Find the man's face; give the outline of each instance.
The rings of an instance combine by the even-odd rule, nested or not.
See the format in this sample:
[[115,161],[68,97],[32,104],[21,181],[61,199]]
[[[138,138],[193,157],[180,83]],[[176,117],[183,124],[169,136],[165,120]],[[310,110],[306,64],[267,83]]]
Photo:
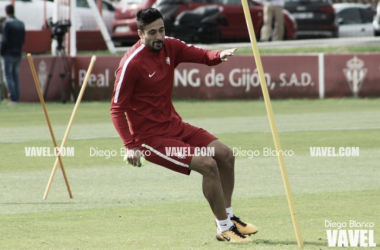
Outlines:
[[162,19],[160,18],[145,27],[144,31],[138,30],[139,37],[141,38],[142,42],[146,46],[150,49],[157,52],[161,50],[163,48],[165,37],[165,32],[164,23]]

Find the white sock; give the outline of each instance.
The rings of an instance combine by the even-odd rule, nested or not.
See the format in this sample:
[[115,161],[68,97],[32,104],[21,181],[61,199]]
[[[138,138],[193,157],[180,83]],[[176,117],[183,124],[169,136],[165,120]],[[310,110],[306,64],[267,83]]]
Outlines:
[[217,225],[221,232],[224,232],[229,230],[233,225],[233,224],[230,219],[231,218],[228,218],[224,220],[220,220],[216,219],[216,221]]
[[234,216],[232,207],[228,207],[227,209],[226,207],[226,211],[229,218],[232,218]]

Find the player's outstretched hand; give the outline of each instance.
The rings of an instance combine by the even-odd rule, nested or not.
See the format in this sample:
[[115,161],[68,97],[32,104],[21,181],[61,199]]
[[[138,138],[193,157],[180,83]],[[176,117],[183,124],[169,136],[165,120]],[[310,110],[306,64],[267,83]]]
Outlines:
[[225,50],[220,53],[220,59],[224,62],[226,62],[227,61],[229,56],[233,56],[235,51],[236,51],[236,48],[232,48],[234,49],[229,49]]
[[[142,154],[141,150],[140,150],[136,147],[135,147],[131,149],[128,149],[127,154],[125,156],[124,160],[127,160],[127,163],[133,166],[141,167],[143,164],[140,159],[141,159]],[[128,159],[125,159],[126,158]]]

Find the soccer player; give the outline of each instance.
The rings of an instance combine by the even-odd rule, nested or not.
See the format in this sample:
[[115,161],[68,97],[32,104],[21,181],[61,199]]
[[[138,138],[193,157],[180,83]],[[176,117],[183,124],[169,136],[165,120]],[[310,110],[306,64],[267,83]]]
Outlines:
[[[204,130],[185,123],[176,111],[171,101],[174,74],[174,70],[179,63],[185,62],[200,63],[212,66],[227,61],[228,57],[233,55],[236,49],[229,49],[220,51],[204,50],[185,43],[177,39],[165,36],[165,29],[162,15],[156,8],[146,8],[137,13],[138,32],[140,40],[124,54],[116,71],[116,77],[111,106],[111,114],[114,125],[128,150],[128,163],[141,167],[140,156],[149,149],[150,154],[146,154],[146,160],[177,172],[189,175],[192,169],[203,176],[202,186],[203,192],[216,218],[217,229],[216,238],[221,241],[240,242],[248,242],[253,241],[244,235],[255,234],[258,230],[256,226],[242,221],[234,215],[231,205],[231,201],[234,185],[234,158],[232,150],[227,147],[214,136]],[[195,148],[207,148],[214,148],[214,156],[194,156]],[[175,148],[191,148],[187,154],[166,155],[166,147]]]

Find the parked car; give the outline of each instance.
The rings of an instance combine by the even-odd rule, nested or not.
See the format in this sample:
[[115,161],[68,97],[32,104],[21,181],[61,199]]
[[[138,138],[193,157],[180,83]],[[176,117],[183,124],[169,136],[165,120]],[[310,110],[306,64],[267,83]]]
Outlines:
[[[93,30],[98,28],[97,25],[94,14],[93,15],[92,11],[89,6],[87,0],[76,0],[77,2],[77,7],[76,11],[81,23],[80,29],[87,30]],[[106,27],[110,33],[112,29],[112,24],[114,19],[115,9],[114,3],[109,0],[102,0],[102,12],[101,14]]]
[[339,37],[355,37],[374,36],[375,32],[373,24],[374,16],[376,15],[376,11],[370,6],[362,4],[346,3],[341,3],[337,4],[334,4],[334,7],[338,16],[339,30]]
[[[220,32],[220,41],[249,41],[249,34],[247,29],[246,22],[240,0],[211,0],[207,1],[201,0],[161,0],[156,3],[155,0],[138,0],[130,4],[117,6],[115,14],[115,19],[113,27],[112,38],[115,42],[120,42],[123,44],[132,44],[138,40],[137,26],[135,18],[137,11],[143,8],[153,6],[159,9],[163,12],[164,9],[171,10],[173,23],[182,12],[194,10],[198,8],[212,5],[213,6],[218,6],[220,10],[219,14],[227,21],[227,25],[222,24],[218,25]],[[249,0],[250,11],[255,31],[256,37],[259,39],[261,28],[263,24],[263,4],[254,0]],[[292,16],[288,11],[284,10],[285,26],[285,30],[284,39],[296,39],[296,34],[297,26],[296,22]],[[164,25],[169,25],[166,21]]]
[[376,36],[380,36],[380,14],[377,14],[374,18],[373,22],[374,34]]
[[[41,30],[44,26],[47,20],[53,16],[54,3],[51,1],[46,1],[46,16],[44,16],[45,4],[43,0],[15,0],[15,13],[16,17],[23,21],[25,25],[26,30]],[[91,9],[89,7],[86,0],[77,0],[76,18],[77,22],[77,30],[87,30],[96,29],[97,27],[94,16]],[[108,0],[103,0],[103,6],[102,15],[109,32],[112,27],[112,23],[114,16],[114,8],[112,3]],[[8,1],[0,1],[0,17],[5,17],[5,6],[11,3]],[[63,7],[66,12],[68,11],[67,6]]]
[[193,43],[203,43],[207,44],[212,43],[219,43],[221,40],[221,33],[220,26],[228,26],[228,20],[221,14],[222,8],[217,5],[211,5],[203,6],[190,10],[183,11],[176,17],[177,7],[170,5],[156,6],[162,13],[165,26],[165,34],[168,36],[175,37],[181,40]]
[[121,42],[132,40],[131,42],[137,41],[138,37],[137,32],[136,13],[140,10],[148,7],[152,7],[156,0],[121,0],[116,6],[115,10],[115,14],[112,27],[112,39],[118,41],[123,41]]
[[380,36],[380,2],[378,2],[376,10],[376,14],[373,21],[373,24],[375,36]]
[[298,29],[297,32],[297,38],[308,37],[338,37],[338,23],[336,14],[335,10],[333,6],[332,0],[285,0],[285,8],[293,15],[296,20]]

